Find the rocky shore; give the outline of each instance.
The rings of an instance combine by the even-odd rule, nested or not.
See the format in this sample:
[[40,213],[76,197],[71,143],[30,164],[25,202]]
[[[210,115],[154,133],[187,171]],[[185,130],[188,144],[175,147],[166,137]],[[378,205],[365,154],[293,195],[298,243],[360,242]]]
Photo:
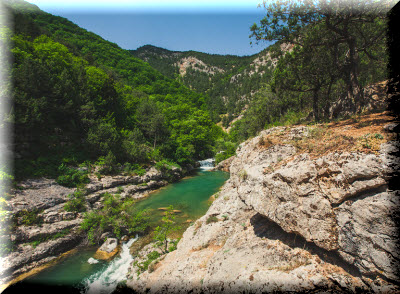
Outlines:
[[389,175],[399,169],[399,163],[392,153],[399,147],[386,130],[393,128],[386,122],[385,127],[381,121],[378,125],[371,124],[358,128],[353,124],[324,127],[320,130],[316,127],[278,127],[263,131],[256,137],[241,144],[234,156],[218,168],[229,169],[231,176],[221,190],[214,196],[215,200],[206,214],[186,230],[175,251],[161,257],[151,269],[137,276],[133,265],[126,285],[139,293],[212,293],[317,292],[341,293],[345,292],[396,293],[400,292],[398,229],[398,191],[390,190],[387,183]]
[[[64,205],[69,199],[68,195],[72,194],[76,189],[61,186],[51,179],[35,179],[21,182],[17,184],[18,188],[12,189],[7,209],[11,212],[9,216],[20,216],[15,218],[11,230],[11,235],[1,236],[3,240],[13,245],[13,250],[4,258],[0,275],[1,279],[0,283],[4,284],[22,274],[56,259],[61,254],[81,245],[85,240],[85,235],[80,232],[79,227],[83,219],[83,213],[64,211]],[[122,198],[130,197],[136,199],[144,198],[152,191],[166,185],[171,178],[175,180],[182,178],[191,167],[184,170],[174,167],[166,174],[152,167],[142,176],[103,176],[99,178],[93,174],[89,176],[91,182],[85,186],[86,193],[85,198],[88,211],[99,209],[103,206],[102,202],[103,196],[106,192],[113,194],[119,193]],[[33,218],[31,225],[25,225],[23,219],[28,216]]]

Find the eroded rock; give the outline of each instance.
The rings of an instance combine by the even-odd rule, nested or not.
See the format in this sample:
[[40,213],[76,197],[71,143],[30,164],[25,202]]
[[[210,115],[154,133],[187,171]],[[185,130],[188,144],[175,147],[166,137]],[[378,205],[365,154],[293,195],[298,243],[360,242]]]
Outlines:
[[[310,135],[306,127],[289,128],[279,127],[261,132],[259,136],[241,144],[230,164],[230,177],[209,209],[207,213],[186,230],[175,251],[166,255],[157,265],[153,272],[129,276],[127,285],[140,293],[188,292],[199,293],[203,292],[214,293],[293,291],[318,292],[358,292],[393,293],[400,290],[398,273],[399,257],[397,242],[397,226],[394,220],[398,214],[398,195],[387,188],[388,170],[398,167],[398,161],[385,151],[395,149],[392,143],[383,144],[381,154],[366,154],[358,152],[333,152],[313,159],[307,154],[300,154],[288,141]],[[285,144],[273,142],[267,137],[276,133]]]

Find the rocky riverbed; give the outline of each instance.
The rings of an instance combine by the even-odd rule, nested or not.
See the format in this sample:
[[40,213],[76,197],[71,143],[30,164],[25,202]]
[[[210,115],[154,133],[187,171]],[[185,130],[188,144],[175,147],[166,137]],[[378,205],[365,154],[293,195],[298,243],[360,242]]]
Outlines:
[[[6,283],[21,274],[56,259],[59,255],[81,245],[86,236],[80,232],[79,227],[84,218],[82,213],[64,211],[64,205],[69,199],[68,195],[72,194],[76,189],[61,186],[51,179],[35,179],[21,182],[17,184],[17,188],[11,190],[11,197],[7,204],[11,216],[21,216],[14,219],[14,224],[9,235],[1,236],[3,241],[13,244],[13,250],[4,258],[0,275],[2,284]],[[146,197],[151,191],[168,184],[168,180],[172,178],[176,180],[183,177],[185,172],[181,169],[173,167],[168,175],[154,168],[149,168],[144,176],[103,176],[99,178],[94,175],[90,175],[90,183],[86,185],[86,203],[89,211],[99,209],[103,206],[102,201],[104,193],[119,193],[122,198],[130,197],[136,199]],[[23,219],[29,216],[33,219],[31,225],[25,225]]]
[[[230,170],[231,176],[216,197],[207,213],[186,230],[175,251],[160,258],[156,266],[138,276],[133,265],[126,285],[140,293],[251,293],[297,291],[306,291],[398,293],[400,284],[399,265],[398,227],[395,221],[398,215],[398,191],[390,190],[387,182],[389,175],[399,169],[399,163],[392,153],[398,145],[386,131],[394,127],[381,122],[368,128],[355,128],[351,125],[323,126],[321,132],[315,127],[278,127],[263,131],[256,137],[240,145],[236,156],[220,166]],[[380,138],[376,143],[362,141],[372,138]],[[353,129],[354,135],[348,135]],[[370,134],[372,127],[375,133]]]

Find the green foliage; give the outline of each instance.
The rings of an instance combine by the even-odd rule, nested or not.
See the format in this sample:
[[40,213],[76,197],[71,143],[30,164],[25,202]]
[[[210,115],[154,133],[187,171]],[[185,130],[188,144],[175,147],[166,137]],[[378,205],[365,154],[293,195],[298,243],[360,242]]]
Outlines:
[[173,240],[170,242],[170,246],[168,248],[168,252],[171,252],[177,249],[177,246],[180,240],[180,237],[179,239]]
[[216,165],[222,161],[232,156],[236,153],[237,144],[234,143],[228,140],[228,138],[225,138],[217,140],[216,147],[217,153],[216,151],[215,160],[215,165]]
[[206,222],[206,224],[211,224],[209,223],[217,222],[219,221],[217,217],[215,216],[210,215],[207,219]]
[[77,189],[73,194],[67,195],[70,199],[66,202],[64,206],[64,210],[70,212],[82,212],[86,211],[86,202],[84,196],[84,191],[80,189]]
[[157,226],[154,232],[154,239],[156,242],[156,246],[160,247],[163,251],[165,253],[167,252],[168,244],[168,235],[174,231],[176,231],[180,229],[180,227],[175,224],[174,220],[175,218],[172,205],[170,205],[165,212],[165,214],[161,222],[163,223],[159,226]]
[[[249,74],[255,68],[249,65],[257,58],[265,54],[265,51],[257,55],[238,57],[240,56],[208,54],[194,51],[182,52],[171,51],[153,46],[147,45],[130,52],[135,56],[144,60],[162,73],[171,78],[175,78],[187,86],[196,91],[205,95],[205,100],[208,111],[213,122],[220,122],[220,115],[227,112],[229,116],[225,117],[225,127],[236,116],[240,113],[246,101],[243,101],[243,96],[249,98],[251,92],[256,92],[260,87],[263,81],[269,80],[272,73],[271,63],[258,66],[258,74]],[[187,68],[185,75],[179,77],[179,71],[177,65],[183,58],[193,57],[199,60],[205,64],[197,63]]]
[[67,228],[68,229],[64,229],[61,231],[56,233],[56,234],[49,236],[45,237],[47,238],[42,238],[38,240],[33,241],[29,243],[33,248],[35,248],[40,244],[49,240],[55,240],[64,237],[70,233],[71,231],[71,229]]
[[172,169],[172,167],[178,167],[179,169],[179,165],[175,163],[164,159],[165,160],[160,161],[155,164],[155,168],[160,171],[165,172]]
[[129,175],[133,175],[142,176],[146,173],[146,170],[138,164],[132,164],[128,162],[126,163],[125,163],[123,168],[123,172]]
[[32,210],[30,211],[25,209],[17,213],[14,217],[14,219],[18,219],[18,223],[22,225],[28,225],[26,226],[36,225],[42,223],[42,218],[41,218],[37,215],[41,212],[38,210]]
[[131,199],[122,200],[118,194],[114,195],[107,193],[103,194],[103,203],[104,205],[102,209],[85,213],[83,221],[81,225],[81,229],[87,232],[87,237],[90,244],[94,244],[104,240],[100,240],[100,236],[105,232],[111,232],[119,238],[126,234],[142,233],[146,231],[148,227],[148,220],[149,216],[146,210],[133,213],[134,201]]
[[58,184],[68,187],[76,187],[81,184],[85,184],[90,182],[89,177],[88,179],[87,171],[80,170],[71,168],[67,166],[64,163],[60,165],[58,169],[59,175],[56,180]]
[[[364,105],[362,89],[367,83],[375,82],[386,79],[386,73],[387,55],[385,46],[386,14],[395,1],[356,1],[350,6],[343,2],[327,2],[323,0],[302,3],[295,0],[273,3],[267,2],[263,3],[267,15],[261,20],[259,25],[255,24],[251,27],[252,35],[257,41],[264,40],[276,40],[296,45],[292,52],[288,53],[282,52],[279,45],[275,47],[276,56],[282,57],[275,76],[277,84],[281,84],[280,88],[284,91],[293,91],[304,94],[308,92],[312,104],[314,119],[319,120],[321,103],[326,113],[329,108],[329,100],[333,91],[345,95],[348,110],[359,113]],[[323,92],[325,98],[321,101],[320,97]]]
[[139,275],[147,270],[148,270],[150,264],[155,260],[160,257],[160,253],[157,251],[152,251],[147,255],[145,260],[141,262],[136,261],[132,264],[138,268],[137,273],[137,275]]
[[15,243],[16,242],[1,242],[0,245],[0,257],[4,257],[14,251],[17,247]]
[[235,123],[233,128],[230,133],[230,135],[233,141],[241,142],[255,135],[267,125],[272,123],[280,119],[282,114],[286,112],[292,104],[286,99],[279,99],[276,94],[272,92],[270,86],[267,85],[256,94],[243,118]]
[[[102,173],[113,173],[120,162],[134,162],[142,165],[165,159],[180,163],[192,163],[199,158],[210,157],[215,140],[221,133],[213,123],[207,110],[205,96],[192,91],[178,82],[164,76],[144,62],[133,57],[131,53],[77,26],[68,20],[43,12],[25,2],[23,8],[16,2],[7,2],[5,8],[15,19],[15,32],[12,36],[12,68],[14,113],[10,114],[14,119],[13,124],[15,132],[16,153],[25,155],[15,161],[16,179],[35,176],[55,176],[63,158],[72,159],[67,165],[76,165],[85,161],[93,161],[103,156],[106,162]],[[72,179],[73,175],[68,173],[59,179],[60,183],[73,186],[81,180]]]
[[96,165],[100,166],[99,171],[100,174],[107,175],[115,173],[117,170],[117,163],[115,155],[110,151],[109,151],[106,157],[101,157],[96,161]]

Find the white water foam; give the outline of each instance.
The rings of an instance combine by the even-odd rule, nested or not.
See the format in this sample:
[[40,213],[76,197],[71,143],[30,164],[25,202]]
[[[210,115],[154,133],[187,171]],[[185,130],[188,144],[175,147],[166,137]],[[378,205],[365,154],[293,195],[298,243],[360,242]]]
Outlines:
[[133,257],[130,255],[129,250],[130,246],[138,239],[137,235],[136,238],[131,239],[126,243],[122,244],[121,252],[120,256],[116,258],[106,267],[84,280],[84,286],[85,288],[84,293],[89,294],[107,294],[111,293],[115,290],[118,283],[126,279],[126,276],[131,263],[133,261]]
[[206,160],[199,161],[200,165],[200,169],[206,170],[210,170],[214,168],[214,164],[215,160],[214,158],[210,158],[208,159],[204,159]]

